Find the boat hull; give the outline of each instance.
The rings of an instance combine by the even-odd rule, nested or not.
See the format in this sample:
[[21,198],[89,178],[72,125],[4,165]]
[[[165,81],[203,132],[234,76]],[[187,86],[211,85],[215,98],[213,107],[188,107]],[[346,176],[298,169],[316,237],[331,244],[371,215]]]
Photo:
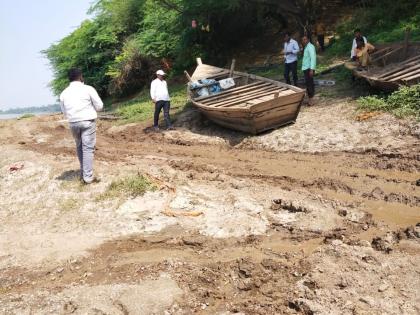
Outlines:
[[[261,77],[234,71],[233,75],[237,78],[237,82],[246,82],[238,87],[207,97],[194,97],[189,90],[190,101],[195,106],[210,120],[217,124],[230,129],[252,134],[257,134],[269,130],[294,123],[297,119],[305,94],[305,90],[276,81]],[[222,74],[226,74],[227,70],[207,65],[199,65],[193,77],[196,80],[211,76],[218,77]]]

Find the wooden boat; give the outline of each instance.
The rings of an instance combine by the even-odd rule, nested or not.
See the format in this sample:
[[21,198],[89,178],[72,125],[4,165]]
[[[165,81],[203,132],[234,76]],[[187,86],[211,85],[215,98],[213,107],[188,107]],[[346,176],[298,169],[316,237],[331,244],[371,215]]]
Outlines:
[[405,42],[389,44],[375,45],[376,50],[371,56],[371,64],[367,70],[358,69],[356,62],[349,62],[345,63],[345,67],[352,70],[354,76],[360,78],[365,79],[370,85],[385,91],[393,91],[397,89],[402,85],[412,85],[420,83],[420,43],[410,42],[405,41]]
[[199,97],[191,88],[189,83],[188,93],[190,101],[208,118],[219,125],[232,129],[248,133],[255,134],[289,124],[294,123],[299,113],[304,96],[305,91],[299,88],[276,81],[250,74],[233,71],[234,61],[230,70],[207,65],[202,63],[200,57],[197,60],[197,68],[191,77],[187,74],[190,82],[205,79],[209,79],[222,80],[230,77],[234,79],[235,83],[234,87],[228,89],[212,95]]

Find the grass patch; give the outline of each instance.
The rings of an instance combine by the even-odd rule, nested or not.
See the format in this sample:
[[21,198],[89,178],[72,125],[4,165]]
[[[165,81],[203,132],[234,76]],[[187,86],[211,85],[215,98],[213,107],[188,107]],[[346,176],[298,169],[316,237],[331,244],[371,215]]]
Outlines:
[[[136,98],[126,102],[121,103],[116,111],[116,112],[122,119],[124,124],[125,123],[141,122],[153,118],[154,108],[154,104],[151,102],[149,89],[144,89]],[[186,86],[182,84],[177,84],[169,87],[169,91],[171,98],[171,114],[179,112],[183,110],[187,103],[187,99]]]
[[135,197],[144,195],[148,191],[156,191],[157,187],[148,177],[143,175],[138,174],[131,176],[127,177],[114,181],[109,185],[104,193],[97,197],[97,201],[122,197]]
[[409,87],[403,86],[398,90],[387,96],[372,96],[362,97],[357,100],[359,110],[370,111],[385,111],[390,112],[396,116],[400,118],[409,117],[414,117],[420,120],[420,84]]
[[33,114],[28,113],[24,114],[18,118],[18,120],[30,118],[35,117],[35,115]]

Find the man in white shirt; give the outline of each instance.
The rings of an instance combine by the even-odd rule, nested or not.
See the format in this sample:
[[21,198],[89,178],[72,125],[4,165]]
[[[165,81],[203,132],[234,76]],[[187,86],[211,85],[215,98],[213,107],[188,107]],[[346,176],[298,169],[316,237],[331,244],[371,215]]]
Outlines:
[[170,119],[169,113],[170,109],[170,99],[168,90],[167,83],[164,79],[165,73],[163,70],[158,70],[156,73],[157,79],[153,80],[151,84],[150,93],[152,101],[155,105],[154,120],[154,130],[157,131],[159,130],[158,121],[159,123],[159,116],[162,109],[163,109],[166,126],[169,130],[173,129]]
[[366,45],[367,43],[367,39],[364,35],[363,37],[360,29],[356,29],[354,32],[354,36],[355,36],[352,43],[351,55],[351,59],[354,61],[356,61],[356,51],[355,53],[357,46],[357,42],[363,40]]
[[284,77],[287,84],[291,84],[290,77],[290,72],[292,72],[293,80],[294,85],[297,86],[298,79],[297,72],[297,68],[298,54],[300,50],[298,43],[293,39],[291,37],[289,32],[286,32],[284,38],[284,54],[285,62]]
[[84,84],[81,70],[77,69],[70,69],[69,74],[70,85],[60,94],[60,103],[63,114],[69,123],[71,132],[76,142],[77,155],[79,160],[81,172],[81,178],[86,185],[99,180],[93,177],[93,168],[94,150],[96,142],[96,125],[97,111],[103,110],[103,103],[96,90],[92,87]]

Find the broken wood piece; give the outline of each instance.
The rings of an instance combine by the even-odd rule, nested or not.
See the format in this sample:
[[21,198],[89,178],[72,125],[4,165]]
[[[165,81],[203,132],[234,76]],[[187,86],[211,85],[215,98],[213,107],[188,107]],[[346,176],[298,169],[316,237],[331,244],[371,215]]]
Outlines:
[[185,74],[189,82],[192,82],[192,78],[191,77],[186,70],[184,70],[184,74]]
[[203,214],[205,214],[201,211],[174,211],[170,210],[166,209],[168,210],[162,211],[162,215],[163,214],[170,217],[178,217],[182,216],[187,217],[197,217]]
[[233,59],[231,65],[229,75],[229,77],[232,77],[233,75],[236,61],[237,60]]

